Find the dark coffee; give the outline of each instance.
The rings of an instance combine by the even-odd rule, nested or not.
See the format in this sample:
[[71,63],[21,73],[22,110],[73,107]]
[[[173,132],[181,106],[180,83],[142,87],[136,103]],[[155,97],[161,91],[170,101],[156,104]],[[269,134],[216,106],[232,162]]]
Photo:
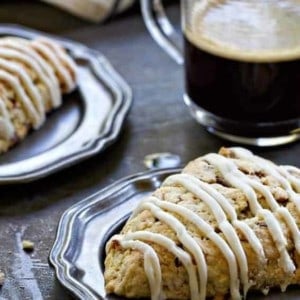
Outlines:
[[201,111],[197,118],[203,125],[228,133],[244,136],[274,136],[285,135],[300,128],[300,15],[299,4],[294,0],[281,1],[277,0],[269,1],[253,0],[249,1],[231,0],[215,0],[213,1],[195,1],[192,7],[187,4],[182,8],[189,14],[185,17],[184,26],[186,103],[195,103]]
[[287,120],[295,118],[300,118],[300,60],[274,63],[262,63],[246,62],[220,57],[201,50],[185,37],[186,91],[191,100],[204,109],[218,116],[234,120],[238,120],[254,122],[270,122]]

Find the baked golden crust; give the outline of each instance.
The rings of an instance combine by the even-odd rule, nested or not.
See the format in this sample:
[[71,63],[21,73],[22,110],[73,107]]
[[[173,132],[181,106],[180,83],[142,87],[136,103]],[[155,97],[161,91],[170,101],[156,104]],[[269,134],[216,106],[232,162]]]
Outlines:
[[[18,142],[25,138],[31,129],[37,129],[45,122],[45,114],[61,105],[61,94],[70,92],[76,87],[76,66],[72,59],[63,48],[55,42],[45,38],[39,38],[32,41],[14,37],[5,37],[0,39],[0,146],[0,153],[6,152],[10,148]],[[34,45],[41,43],[43,52],[38,51]],[[43,51],[44,51],[53,59],[51,60],[46,58]],[[64,82],[67,77],[68,83]],[[61,72],[65,77],[60,76]]]
[[[282,261],[282,253],[272,234],[268,220],[263,218],[261,214],[253,215],[245,192],[229,183],[223,172],[204,157],[201,157],[189,163],[184,169],[182,173],[206,183],[225,198],[234,209],[239,220],[248,226],[255,234],[263,248],[265,258],[259,257],[252,245],[241,230],[234,228],[246,257],[248,272],[247,272],[250,289],[257,290],[267,293],[270,288],[279,286],[284,290],[289,284],[300,284],[300,256],[295,245],[295,235],[292,234],[290,224],[284,219],[280,209],[271,213],[279,224],[286,241],[286,252],[296,268],[291,271],[286,269]],[[105,280],[107,293],[112,293],[130,298],[151,297],[149,280],[144,267],[144,253],[134,247],[122,247],[123,236],[136,232],[153,232],[164,236],[175,242],[178,247],[183,249],[192,256],[193,265],[196,266],[195,257],[186,247],[172,226],[156,215],[146,207],[142,207],[129,219],[119,235],[112,237],[107,246],[107,254],[105,262]],[[189,219],[169,210],[168,214],[176,218],[186,228],[187,232],[196,242],[198,246],[203,252],[207,266],[206,296],[221,299],[231,293],[231,278],[228,262],[219,247]],[[218,153],[235,164],[240,171],[248,178],[262,184],[269,191],[280,206],[286,208],[293,218],[299,232],[300,220],[299,209],[291,199],[291,191],[287,192],[275,173],[271,174],[258,162],[236,157],[235,150],[223,148]],[[154,198],[186,208],[194,213],[211,226],[214,232],[229,243],[216,218],[216,214],[207,203],[184,185],[174,181],[167,181],[153,193]],[[159,259],[162,278],[162,293],[168,299],[192,299],[187,269],[179,259],[167,248],[156,243],[142,240],[154,249]],[[270,205],[264,195],[255,189],[257,199],[262,209],[270,210]],[[300,180],[300,174],[294,169],[293,180]],[[240,290],[245,290],[242,285],[241,270],[239,265]],[[294,188],[293,195],[300,196]],[[231,224],[235,223],[230,219]]]

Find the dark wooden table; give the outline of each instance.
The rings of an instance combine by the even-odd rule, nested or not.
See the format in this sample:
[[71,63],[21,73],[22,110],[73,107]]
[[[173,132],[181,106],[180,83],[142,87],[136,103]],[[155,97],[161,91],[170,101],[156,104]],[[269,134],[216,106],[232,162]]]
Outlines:
[[[130,12],[104,25],[89,24],[49,6],[33,1],[1,1],[0,10],[0,22],[17,23],[61,35],[83,43],[104,53],[133,88],[134,96],[134,103],[120,136],[116,143],[104,152],[76,166],[34,183],[24,185],[0,187],[0,268],[6,275],[6,280],[0,292],[0,299],[72,299],[70,295],[56,280],[53,270],[48,263],[48,255],[53,243],[59,218],[66,209],[90,194],[125,176],[145,169],[143,159],[146,154],[157,152],[170,152],[178,154],[184,162],[210,151],[217,151],[220,146],[229,144],[212,136],[192,120],[182,100],[182,70],[157,47],[146,31],[137,8]],[[300,143],[273,149],[256,149],[257,152],[278,162],[300,165]],[[35,243],[34,251],[30,254],[23,252],[21,245],[21,239],[29,239]],[[171,14],[176,15],[177,7],[170,7]]]

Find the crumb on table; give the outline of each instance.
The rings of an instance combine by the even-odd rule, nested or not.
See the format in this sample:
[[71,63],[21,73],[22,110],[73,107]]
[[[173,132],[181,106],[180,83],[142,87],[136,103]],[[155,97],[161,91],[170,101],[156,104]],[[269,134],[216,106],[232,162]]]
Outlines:
[[22,243],[22,247],[24,251],[33,251],[34,249],[34,243],[32,241],[28,240],[23,240]]
[[4,283],[5,279],[5,275],[1,270],[0,273],[0,285],[1,287]]

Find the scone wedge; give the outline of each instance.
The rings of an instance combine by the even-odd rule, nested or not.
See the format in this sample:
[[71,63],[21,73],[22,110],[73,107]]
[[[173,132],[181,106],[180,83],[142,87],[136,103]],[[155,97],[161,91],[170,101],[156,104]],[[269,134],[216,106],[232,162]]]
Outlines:
[[267,294],[271,288],[279,287],[283,292],[290,285],[300,284],[300,169],[290,166],[279,166],[243,148],[222,148],[218,154],[212,153],[203,156],[189,163],[180,174],[170,176],[164,182],[151,196],[146,198],[138,205],[120,233],[111,237],[106,246],[105,272],[106,292],[130,298],[173,299],[188,299],[199,300],[209,298],[218,299],[243,299],[251,289]]
[[0,153],[5,152],[18,142],[25,138],[31,129],[38,129],[45,121],[48,112],[60,106],[62,102],[62,94],[72,92],[76,85],[76,67],[75,63],[65,50],[58,43],[47,38],[42,37],[32,40],[14,37],[2,37],[0,40]]

